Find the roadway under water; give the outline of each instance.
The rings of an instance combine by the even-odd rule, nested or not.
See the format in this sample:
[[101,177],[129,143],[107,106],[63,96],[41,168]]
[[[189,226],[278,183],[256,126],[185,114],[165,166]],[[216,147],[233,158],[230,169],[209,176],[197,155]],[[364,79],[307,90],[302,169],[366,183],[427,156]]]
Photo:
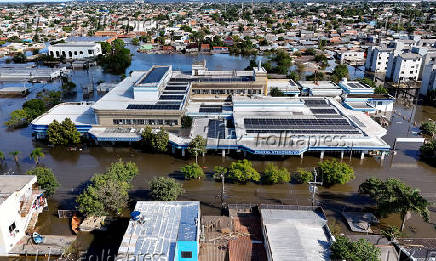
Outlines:
[[[152,177],[172,175],[184,165],[195,160],[163,154],[152,154],[126,147],[90,147],[82,151],[69,151],[64,148],[52,148],[36,143],[32,139],[30,127],[16,130],[9,130],[0,123],[0,151],[4,152],[7,159],[0,168],[0,173],[23,174],[35,165],[28,155],[37,146],[42,146],[46,157],[41,160],[41,165],[52,168],[61,185],[49,205],[49,211],[42,214],[37,225],[41,234],[72,234],[68,220],[60,220],[56,216],[57,209],[73,209],[75,198],[94,173],[102,173],[110,163],[119,159],[136,162],[140,172],[133,182],[132,198],[139,200],[147,198],[147,183]],[[346,154],[344,160],[353,166],[357,178],[346,185],[336,185],[327,189],[320,188],[318,198],[327,211],[327,216],[337,218],[337,222],[345,229],[339,212],[350,207],[360,207],[369,201],[356,193],[359,185],[367,178],[373,176],[381,178],[396,177],[413,187],[420,189],[426,198],[433,202],[436,202],[436,168],[419,160],[418,144],[399,144],[397,156],[388,155],[382,163],[379,158],[367,157],[361,161],[358,154],[351,158]],[[225,190],[227,203],[265,203],[310,205],[311,201],[307,185],[284,184],[280,185],[261,185],[250,183],[245,185],[226,184]],[[214,181],[210,176],[203,180],[182,181],[186,192],[179,200],[199,200],[202,204],[202,214],[218,215],[220,211],[220,201],[218,196],[222,185]],[[396,137],[412,137],[417,129],[406,120],[413,112],[411,107],[405,107],[399,98],[395,107],[397,114],[393,115],[385,140],[392,145]],[[256,168],[261,171],[271,160],[279,166],[288,168],[291,172],[300,167],[307,168],[314,167],[319,160],[319,153],[303,157],[289,157],[274,159],[253,159]],[[410,237],[436,237],[436,212],[431,212],[431,223],[425,223],[415,215],[406,223],[405,234]],[[55,82],[48,84],[35,84],[33,93],[26,98],[0,98],[0,122],[5,122],[13,110],[19,109],[24,101],[34,97],[38,89],[47,88],[58,88],[60,84]],[[240,57],[228,56],[217,57],[207,56],[209,69],[223,69],[227,68],[242,69],[248,64],[248,60]],[[105,74],[96,67],[89,71],[74,71],[72,78],[79,86],[94,81],[116,81],[118,77]],[[199,164],[204,167],[206,172],[210,172],[217,165],[227,166],[233,161],[241,158],[241,156],[223,158],[210,152],[207,156],[199,158]],[[171,64],[171,57],[164,56],[164,61],[157,56],[136,55],[137,63],[128,70],[135,70],[155,64]],[[436,107],[416,106],[415,122],[431,118],[436,120]],[[182,70],[192,62],[193,57],[175,57],[174,61],[178,59]],[[20,150],[20,163],[16,165],[8,152]],[[82,235],[83,241],[89,244],[95,238],[90,234]],[[394,216],[381,222],[392,222],[399,225],[401,220]],[[340,156],[326,154],[326,159]]]

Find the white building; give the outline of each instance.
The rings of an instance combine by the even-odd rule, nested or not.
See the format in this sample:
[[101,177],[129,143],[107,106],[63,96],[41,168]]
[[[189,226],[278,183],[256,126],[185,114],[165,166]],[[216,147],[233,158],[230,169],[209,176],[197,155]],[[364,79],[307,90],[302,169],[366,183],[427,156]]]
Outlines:
[[365,60],[363,51],[350,50],[346,50],[344,51],[338,51],[337,54],[341,64],[342,64],[346,62],[350,62],[351,64],[358,63],[359,63]]
[[373,47],[369,47],[368,50],[367,57],[365,63],[365,69],[372,72],[386,72],[388,64],[389,57],[391,53],[392,53],[394,49],[393,48]]
[[59,43],[48,47],[49,55],[54,56],[52,57],[59,58],[64,57],[67,59],[81,59],[86,58],[95,57],[102,54],[102,49],[100,43],[92,42],[69,42],[65,43]]
[[38,214],[42,212],[44,206],[46,206],[46,201],[37,186],[37,177],[32,175],[1,175],[0,180],[0,256],[6,256],[13,247],[24,237],[29,226],[35,226]]
[[388,66],[386,73],[386,78],[396,83],[402,82],[413,81],[417,81],[419,77],[420,70],[422,61],[422,55],[414,53],[403,53],[398,55],[397,56],[395,52],[390,55]]
[[420,94],[427,95],[428,91],[432,90],[436,90],[436,63],[431,63],[426,65],[425,64],[423,71],[422,82],[420,90]]

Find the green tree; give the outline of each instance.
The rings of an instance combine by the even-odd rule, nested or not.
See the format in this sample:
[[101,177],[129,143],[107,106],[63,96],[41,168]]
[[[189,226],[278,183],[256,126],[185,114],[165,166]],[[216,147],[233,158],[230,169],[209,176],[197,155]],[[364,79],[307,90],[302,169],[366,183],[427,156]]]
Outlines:
[[380,86],[374,88],[374,93],[377,94],[388,94],[388,89],[380,85]]
[[330,186],[336,184],[346,184],[351,180],[355,178],[354,171],[351,166],[344,162],[340,162],[336,160],[324,160],[326,161],[318,162],[318,166],[321,172],[323,179],[323,186]]
[[166,177],[154,177],[149,183],[151,197],[155,200],[160,201],[172,201],[177,200],[177,199],[180,195],[184,193],[184,190],[182,184],[178,183],[175,179]]
[[423,134],[428,135],[432,137],[434,137],[436,133],[436,122],[434,121],[427,121],[423,123],[422,123],[420,127],[420,131],[421,130]]
[[381,250],[375,246],[365,239],[361,239],[353,242],[344,236],[338,236],[331,246],[330,251],[331,249],[331,258],[334,260],[360,261],[376,261],[380,260]]
[[81,136],[73,122],[68,117],[61,123],[55,120],[49,124],[47,131],[48,140],[50,144],[57,145],[72,145],[80,143],[80,136]]
[[337,83],[343,79],[344,78],[348,78],[348,69],[347,65],[343,64],[339,65],[337,65],[332,73],[331,80]]
[[140,40],[136,37],[132,39],[132,44],[136,46],[138,46],[140,44]]
[[192,155],[196,157],[205,153],[207,152],[206,147],[207,143],[206,139],[199,135],[197,135],[189,144],[188,148],[188,152]]
[[52,169],[44,167],[36,167],[26,172],[27,175],[35,175],[37,178],[37,182],[40,187],[45,191],[44,194],[48,197],[52,196],[55,192],[59,184],[52,170]]
[[383,229],[381,229],[381,234],[386,237],[389,241],[393,241],[394,240],[402,235],[402,233],[397,226],[392,226],[390,225]]
[[191,163],[193,164],[189,164],[183,167],[182,167],[180,171],[184,174],[184,178],[187,180],[195,179],[199,179],[205,176],[203,169],[196,163]]
[[182,115],[181,122],[182,128],[191,128],[193,119],[192,118],[192,117],[185,115],[183,117]]
[[5,155],[1,150],[0,152],[0,162],[4,161],[5,159]]
[[262,177],[262,183],[267,184],[278,184],[289,183],[290,179],[290,175],[289,171],[285,168],[280,168],[275,165],[271,163],[269,163],[266,167],[264,171],[264,173]]
[[154,151],[159,152],[166,152],[168,147],[169,138],[169,134],[163,129],[161,129],[155,134],[153,134],[152,143],[152,147]]
[[420,147],[421,156],[425,157],[423,158],[428,158],[430,159],[435,157],[436,153],[436,140],[432,140],[428,142],[427,142]]
[[46,110],[46,106],[43,100],[39,99],[33,99],[26,101],[22,106],[23,110],[26,112],[28,119],[28,121],[30,121],[43,114]]
[[276,87],[275,87],[271,89],[270,94],[273,97],[281,97],[286,95],[280,90]]
[[429,221],[429,211],[428,209],[429,203],[421,194],[419,190],[413,189],[397,179],[393,178],[389,178],[385,181],[374,177],[368,179],[359,186],[359,193],[367,194],[376,201],[377,209],[382,216],[392,213],[399,213],[402,220],[400,230],[403,231],[406,220],[407,214],[411,212],[414,212],[418,214],[427,222]]
[[227,177],[230,181],[237,183],[244,184],[250,181],[260,181],[261,177],[259,173],[256,171],[251,162],[245,159],[244,160],[240,160],[236,162],[232,162],[229,169]]
[[13,155],[14,160],[16,163],[17,165],[19,161],[19,159],[18,154],[19,156],[20,152],[21,151],[13,151],[9,153],[12,157]]
[[303,169],[304,168],[299,168],[292,174],[292,178],[293,182],[300,184],[308,183],[309,182],[313,180],[313,174],[311,171]]
[[25,110],[21,109],[20,110],[16,110],[11,113],[10,118],[9,120],[5,122],[5,125],[9,127],[10,128],[18,128],[27,126],[29,122],[28,120],[29,116]]
[[115,74],[119,75],[125,73],[125,70],[130,66],[131,62],[131,57],[130,50],[126,48],[124,43],[122,39],[117,39],[112,41],[110,50],[107,46],[102,47],[103,51],[108,53],[103,55],[98,58],[98,63],[103,67],[105,71]]
[[40,158],[44,158],[45,156],[45,154],[43,153],[41,148],[36,148],[33,150],[32,151],[30,155],[30,158],[34,160],[35,164],[37,165],[39,164],[39,160]]
[[27,59],[25,54],[23,53],[18,53],[14,55],[12,59],[14,63],[25,63]]
[[215,165],[214,170],[213,178],[218,181],[221,181],[222,176],[226,177],[228,172],[228,169],[224,167],[220,166],[216,166]]
[[123,209],[127,206],[129,198],[128,192],[131,186],[131,182],[137,174],[138,170],[135,163],[131,162],[124,162],[120,159],[119,161],[112,163],[105,173],[101,174],[97,174],[92,178],[90,183],[82,193],[77,197],[78,209],[80,212],[87,216],[119,215]]

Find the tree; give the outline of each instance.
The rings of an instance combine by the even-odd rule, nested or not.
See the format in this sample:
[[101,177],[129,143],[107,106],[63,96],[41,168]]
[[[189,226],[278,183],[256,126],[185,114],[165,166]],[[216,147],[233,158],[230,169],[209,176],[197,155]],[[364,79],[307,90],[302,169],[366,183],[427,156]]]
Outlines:
[[280,168],[271,163],[269,163],[266,167],[264,171],[264,175],[262,177],[262,183],[267,184],[279,184],[288,183],[290,180],[290,175],[289,171],[285,168]]
[[196,157],[207,152],[206,147],[207,143],[206,139],[199,135],[197,135],[189,144],[188,148],[188,152],[192,155]]
[[105,71],[115,74],[119,75],[125,73],[125,70],[130,66],[131,62],[131,57],[130,50],[126,48],[124,43],[122,39],[117,39],[112,41],[110,49],[106,44],[103,48],[102,46],[103,52],[108,52],[98,58],[98,63],[103,67]]
[[169,137],[169,135],[165,130],[161,129],[157,133],[153,135],[152,142],[152,148],[157,152],[166,152],[168,147]]
[[402,235],[402,233],[399,229],[398,227],[389,225],[389,226],[385,227],[387,228],[381,229],[381,234],[386,237],[389,241],[393,241],[394,240]]
[[1,150],[0,152],[0,160],[1,162],[5,160],[5,155]]
[[380,85],[380,86],[374,88],[374,93],[377,94],[388,94],[388,89]]
[[184,178],[187,180],[194,179],[199,179],[205,176],[203,169],[196,163],[191,163],[193,164],[189,164],[181,168],[181,172],[184,174]]
[[151,196],[154,200],[163,201],[172,201],[177,200],[177,199],[180,195],[184,193],[184,190],[182,184],[178,183],[175,179],[166,177],[154,177],[149,183],[150,190],[151,192]]
[[304,168],[298,168],[294,174],[293,172],[292,178],[293,182],[300,184],[308,183],[308,182],[312,181],[313,177],[313,173],[311,171],[303,169]]
[[132,39],[132,44],[136,46],[138,46],[140,44],[140,40],[136,37]]
[[192,124],[192,117],[185,115],[183,117],[182,115],[181,122],[182,128],[191,128]]
[[43,153],[41,148],[36,148],[33,150],[32,151],[30,155],[30,158],[34,160],[35,164],[38,165],[39,161],[40,158],[44,158],[45,156],[45,154]]
[[240,160],[236,162],[232,162],[231,164],[226,178],[227,178],[231,181],[237,183],[244,184],[250,181],[260,181],[261,177],[259,173],[256,171],[251,162],[245,159],[244,160]]
[[225,178],[228,172],[228,169],[224,167],[220,166],[216,166],[214,167],[214,171],[213,178],[217,181],[221,181],[221,180],[224,175]]
[[434,137],[436,133],[436,122],[434,121],[427,121],[423,123],[422,123],[420,127],[420,131],[421,130],[423,134],[428,135],[432,137]]
[[393,178],[389,178],[385,181],[374,177],[368,179],[359,186],[359,193],[367,194],[376,201],[377,209],[382,216],[392,213],[399,213],[402,220],[400,231],[403,231],[406,220],[407,214],[411,212],[414,212],[418,214],[427,222],[429,221],[429,211],[428,209],[429,203],[421,194],[419,190],[413,189],[397,179]]
[[129,191],[131,182],[137,174],[138,170],[135,163],[131,162],[124,162],[120,159],[119,161],[112,163],[105,173],[101,174],[97,174],[92,178],[90,183],[81,194],[77,197],[78,209],[80,212],[87,216],[119,215],[123,209],[127,206],[129,198],[128,191]]
[[332,75],[331,80],[337,83],[343,79],[344,78],[348,78],[348,69],[347,65],[343,64],[339,65],[337,65],[332,73]]
[[23,53],[18,53],[14,55],[12,59],[14,63],[25,63],[27,59],[25,54]]
[[431,158],[435,157],[436,153],[436,140],[432,140],[428,142],[427,142],[420,147],[421,156],[431,159]]
[[47,134],[49,143],[56,145],[72,145],[80,143],[80,136],[81,136],[73,122],[68,117],[61,123],[55,120],[51,123],[49,125],[47,130]]
[[13,151],[9,153],[12,157],[13,155],[13,157],[15,161],[17,165],[19,161],[18,155],[21,153],[18,151]]
[[360,78],[358,81],[361,83],[365,84],[373,88],[376,88],[376,83],[372,80],[370,78],[364,77],[365,78]]
[[286,95],[280,90],[276,87],[275,87],[271,89],[270,94],[273,97],[281,97]]
[[22,106],[23,110],[26,112],[28,119],[28,121],[30,121],[43,114],[46,110],[46,106],[43,100],[39,99],[33,99],[26,101]]
[[52,170],[52,169],[44,167],[36,167],[26,172],[27,175],[35,175],[37,178],[37,182],[40,187],[45,191],[44,194],[48,197],[52,196],[55,192],[59,184]]
[[338,236],[331,246],[330,251],[331,249],[331,256],[332,260],[362,261],[376,261],[380,260],[381,250],[375,246],[365,239],[361,239],[357,241],[351,241],[344,236]]
[[22,110],[16,110],[11,113],[10,118],[9,120],[5,122],[5,125],[9,127],[10,128],[17,128],[24,127],[28,125],[28,115],[25,110],[21,109]]
[[323,179],[323,186],[330,186],[336,184],[346,184],[351,180],[355,178],[354,172],[353,168],[344,162],[340,162],[336,160],[324,160],[326,161],[318,162],[318,166],[321,172]]

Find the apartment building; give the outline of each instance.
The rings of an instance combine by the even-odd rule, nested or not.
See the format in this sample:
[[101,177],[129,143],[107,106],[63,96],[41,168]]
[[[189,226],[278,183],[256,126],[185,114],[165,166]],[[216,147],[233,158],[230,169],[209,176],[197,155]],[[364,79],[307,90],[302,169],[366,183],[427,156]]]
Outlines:
[[387,71],[386,72],[386,79],[396,83],[402,82],[413,81],[417,81],[419,77],[420,70],[422,61],[422,55],[415,53],[403,53],[398,55],[397,56],[395,52],[390,54]]
[[394,49],[392,48],[380,47],[376,46],[372,46],[368,48],[368,50],[367,57],[365,63],[365,70],[373,72],[386,72],[388,64],[389,57],[391,53],[392,53]]
[[425,95],[427,95],[428,92],[432,90],[436,90],[436,63],[432,63],[425,65],[423,71],[422,82],[420,90],[420,94]]

